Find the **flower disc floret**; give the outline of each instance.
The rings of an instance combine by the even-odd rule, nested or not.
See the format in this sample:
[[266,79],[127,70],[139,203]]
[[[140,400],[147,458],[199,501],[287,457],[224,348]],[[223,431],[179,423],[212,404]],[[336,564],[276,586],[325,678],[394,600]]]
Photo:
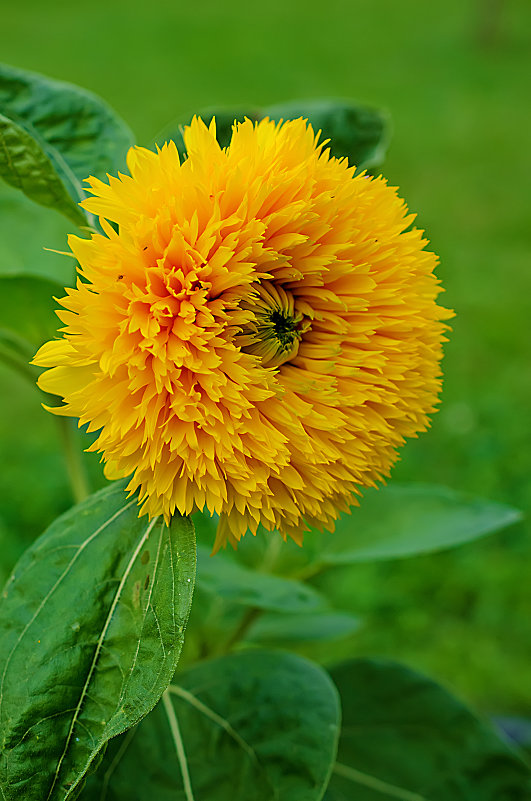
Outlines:
[[216,546],[237,542],[248,529],[255,533],[259,524],[300,541],[307,526],[332,529],[338,514],[352,505],[354,496],[387,475],[405,438],[424,430],[437,403],[446,311],[435,302],[440,289],[433,271],[437,261],[397,193],[383,179],[355,173],[345,160],[333,159],[305,120],[235,124],[229,148],[219,147],[214,129],[196,118],[184,133],[188,156],[182,163],[172,141],[156,152],[134,147],[127,156],[130,175],[88,180],[93,196],[81,205],[100,218],[102,231],[87,239],[69,236],[69,245],[79,264],[80,279],[61,301],[62,336],[43,345],[34,362],[47,368],[38,381],[43,390],[62,396],[64,404],[53,412],[73,416],[98,435],[90,449],[102,453],[109,478],[129,477],[128,490],[139,491],[140,513],[171,515],[205,509],[220,516]]

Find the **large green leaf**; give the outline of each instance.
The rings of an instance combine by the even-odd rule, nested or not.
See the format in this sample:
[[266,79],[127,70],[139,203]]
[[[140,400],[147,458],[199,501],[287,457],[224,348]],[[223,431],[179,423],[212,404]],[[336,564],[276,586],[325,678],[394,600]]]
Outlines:
[[51,209],[59,209],[78,225],[90,220],[77,205],[86,195],[81,182],[90,175],[105,179],[106,173],[114,174],[124,167],[127,149],[133,144],[132,134],[124,123],[101,99],[78,87],[4,65],[0,65],[0,107],[10,139],[9,150],[2,149],[0,154],[1,174],[35,201],[52,206],[48,208],[36,206],[6,184],[0,185],[0,274],[41,274],[67,285],[72,282],[73,262],[63,257],[43,252],[45,247],[63,251],[65,247],[67,227]]
[[518,756],[484,723],[439,685],[403,666],[379,660],[361,659],[348,662],[331,672],[340,693],[343,712],[343,725],[336,764],[325,801],[380,801],[396,799],[403,801],[528,801],[531,797],[531,772]]
[[72,230],[72,224],[64,217],[56,213],[53,209],[40,206],[29,200],[24,194],[5,183],[0,181],[0,276],[36,275],[56,281],[62,286],[73,285],[76,260],[45,249],[65,251],[68,233]]
[[64,293],[63,287],[55,282],[36,276],[4,276],[0,274],[0,360],[36,384],[39,369],[29,365],[38,347],[46,340],[54,337],[60,324],[54,312],[57,305],[53,296],[63,297]]
[[[321,140],[331,139],[330,147],[332,155],[338,157],[348,157],[349,163],[363,169],[379,165],[383,161],[390,137],[390,128],[388,115],[381,111],[352,101],[329,98],[316,100],[299,100],[262,108],[241,108],[210,107],[199,110],[197,113],[207,125],[215,116],[217,140],[223,148],[229,145],[234,121],[241,121],[246,118],[256,121],[268,117],[276,121],[303,118],[307,119],[316,132],[322,130]],[[186,152],[182,134],[184,126],[189,124],[194,115],[190,113],[184,115],[166,126],[156,138],[155,143],[160,145],[171,138],[176,144],[181,156],[185,156]]]
[[[475,497],[442,486],[418,484],[393,485],[365,491],[358,507],[353,507],[351,513],[342,515],[337,522],[334,533],[311,531],[305,535],[302,547],[298,547],[291,541],[284,543],[276,533],[259,531],[256,537],[246,536],[241,540],[234,558],[247,567],[304,578],[336,565],[411,557],[424,553],[455,547],[493,533],[520,520],[522,516],[521,512],[508,505]],[[204,538],[213,537],[213,533],[208,534],[209,519],[203,515],[198,521]]]
[[331,640],[351,635],[360,627],[360,619],[348,613],[331,610],[320,610],[301,614],[286,614],[270,612],[259,617],[249,630],[245,638],[249,642],[267,644],[282,645]]
[[230,557],[218,553],[212,558],[205,546],[198,546],[197,586],[214,596],[216,600],[240,605],[284,612],[304,612],[314,610],[323,606],[323,599],[316,591],[301,582],[248,569]]
[[322,798],[336,753],[340,716],[337,694],[327,674],[314,664],[290,654],[263,651],[238,653],[198,665],[177,675],[161,703],[136,729],[112,743],[97,776],[91,776],[82,801],[144,801],[151,798],[162,801],[318,801]]
[[5,65],[0,65],[0,107],[5,114],[38,138],[55,165],[56,169],[70,187],[72,195],[77,201],[85,195],[80,184],[88,175],[104,178],[106,173],[115,173],[124,166],[127,149],[133,144],[133,137],[128,127],[105,102],[88,91],[72,85]]
[[0,585],[3,586],[10,572],[13,565],[23,550],[19,539],[15,538],[10,532],[2,518],[0,516]]
[[0,604],[0,783],[5,801],[23,798],[27,801],[62,801],[73,796],[88,767],[108,740],[137,723],[155,705],[170,682],[178,661],[192,597],[195,571],[194,529],[188,518],[175,517],[169,528],[159,519],[138,518],[137,502],[126,498],[122,481],[99,492],[58,519],[23,556],[6,585]]
[[34,349],[48,339],[53,337],[61,324],[54,312],[57,307],[54,296],[64,297],[64,290],[61,285],[46,278],[23,276],[0,276],[0,331],[6,331],[27,341]]
[[521,512],[507,505],[475,497],[444,487],[433,485],[393,485],[377,490],[370,490],[365,493],[358,508],[353,508],[351,515],[342,515],[333,534],[312,533],[305,544],[317,559],[327,564],[341,564],[407,557],[457,546],[499,530],[521,519]]
[[208,126],[214,117],[216,121],[216,137],[221,147],[227,147],[230,143],[232,135],[232,128],[235,121],[240,122],[247,118],[257,122],[263,115],[259,109],[239,107],[230,108],[224,107],[217,108],[213,107],[207,107],[193,113],[186,113],[175,119],[161,130],[154,140],[153,144],[161,145],[170,140],[174,142],[182,159],[186,156],[186,149],[183,136],[184,127],[190,124],[196,113]]
[[306,118],[316,131],[322,130],[321,140],[330,139],[330,149],[333,156],[340,158],[346,156],[350,164],[362,169],[378,166],[383,162],[390,138],[390,124],[388,115],[381,110],[366,106],[353,101],[331,98],[299,100],[278,104],[264,108],[262,114],[275,120],[286,119]]
[[52,207],[69,218],[75,225],[85,225],[87,220],[84,213],[73,199],[51,160],[36,138],[26,131],[23,127],[0,113],[0,176],[8,183],[21,191],[32,200],[40,205]]

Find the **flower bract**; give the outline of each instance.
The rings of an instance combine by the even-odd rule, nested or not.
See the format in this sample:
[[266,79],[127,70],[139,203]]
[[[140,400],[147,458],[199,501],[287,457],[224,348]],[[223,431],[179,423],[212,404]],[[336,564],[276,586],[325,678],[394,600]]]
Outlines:
[[88,180],[93,196],[81,204],[100,219],[102,231],[86,239],[71,235],[68,243],[79,264],[79,280],[60,302],[61,336],[40,348],[34,363],[47,368],[38,380],[42,389],[64,399],[54,413],[73,416],[98,435],[90,449],[102,453],[109,478],[129,477],[128,490],[139,491],[140,512],[167,517],[205,509],[220,516],[216,546],[237,542],[247,530],[255,533],[259,525],[300,542],[308,525],[331,530],[339,513],[351,506],[360,490],[387,476],[403,441],[426,428],[440,389],[440,359],[449,312],[436,303],[440,288],[434,272],[437,261],[401,199],[383,178],[359,174],[344,160],[333,158],[305,120],[235,124],[230,146],[223,150],[216,141],[214,122],[208,127],[197,117],[185,131],[187,158],[181,161],[172,141],[156,152],[134,147],[127,156],[130,175]]

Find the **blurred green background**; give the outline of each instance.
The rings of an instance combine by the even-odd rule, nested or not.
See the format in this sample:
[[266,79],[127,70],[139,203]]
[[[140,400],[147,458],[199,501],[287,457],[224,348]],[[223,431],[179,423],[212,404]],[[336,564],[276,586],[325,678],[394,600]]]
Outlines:
[[[393,115],[394,135],[383,173],[400,189],[441,259],[439,273],[446,289],[445,302],[457,312],[446,353],[443,404],[430,432],[407,445],[393,476],[399,480],[434,481],[529,509],[531,494],[531,380],[529,334],[531,271],[529,263],[531,160],[529,87],[531,83],[531,4],[526,0],[448,0],[444,4],[413,0],[330,0],[324,5],[301,0],[271,0],[266,4],[201,0],[197,3],[93,0],[88,6],[57,0],[23,0],[4,9],[0,41],[0,60],[89,88],[107,100],[132,127],[140,143],[147,142],[172,118],[204,106],[241,104],[255,106],[303,97],[340,96],[383,107]],[[365,629],[351,642],[351,652],[390,655],[428,672],[486,712],[531,715],[530,529],[524,524],[456,551],[352,569],[336,577],[336,591],[344,607],[367,616]],[[1,368],[0,423],[3,466],[0,481],[0,531],[15,533],[20,546],[28,542],[64,508],[69,489],[53,419],[40,409],[38,396],[20,377]],[[28,204],[21,231],[7,231],[0,248],[3,269],[16,274],[22,261],[42,260],[41,245],[64,249],[68,224],[53,213]],[[56,258],[58,277],[67,281],[72,266],[66,259]],[[100,479],[97,456],[86,456],[94,483]],[[46,228],[50,242],[38,237]]]

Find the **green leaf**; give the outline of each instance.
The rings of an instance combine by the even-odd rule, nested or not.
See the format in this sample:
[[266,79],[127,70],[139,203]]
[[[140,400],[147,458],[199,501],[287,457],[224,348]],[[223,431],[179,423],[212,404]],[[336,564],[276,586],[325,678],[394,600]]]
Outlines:
[[61,285],[48,279],[37,277],[31,277],[23,276],[0,276],[0,330],[9,332],[17,337],[21,337],[35,348],[48,339],[56,335],[59,323],[55,311],[57,304],[54,300],[54,296],[64,297],[64,290]]
[[[0,274],[0,361],[14,369],[35,385],[40,371],[30,363],[38,347],[45,341],[55,336],[59,324],[55,312],[56,303],[53,296],[64,296],[64,289],[60,284],[37,276],[4,276]],[[49,396],[52,403],[56,402]]]
[[[364,562],[411,557],[424,553],[451,548],[496,532],[520,520],[522,516],[521,512],[505,504],[478,498],[442,486],[417,484],[401,485],[394,484],[382,488],[366,490],[358,507],[353,507],[351,513],[340,516],[333,533],[313,531],[306,533],[302,547],[298,547],[290,540],[284,544],[278,534],[259,530],[256,537],[246,536],[242,539],[235,554],[230,557],[249,569],[267,570],[278,574],[307,578],[329,567]],[[203,541],[213,541],[215,527],[207,516],[198,516],[197,522]]]
[[352,101],[330,98],[323,99],[307,99],[278,104],[262,109],[262,115],[277,121],[302,117],[308,120],[316,132],[322,130],[320,141],[330,139],[331,154],[339,158],[347,156],[350,165],[362,169],[378,166],[383,162],[390,138],[390,123],[388,115],[381,110],[365,106]]
[[[356,165],[359,170],[380,165],[384,159],[390,138],[390,124],[388,115],[380,110],[365,106],[355,102],[330,98],[315,100],[299,100],[270,106],[263,108],[241,108],[208,107],[196,112],[207,125],[215,116],[217,140],[222,147],[229,146],[232,134],[232,127],[235,121],[242,121],[246,118],[256,121],[268,117],[276,121],[303,118],[307,119],[315,131],[322,130],[321,140],[331,139],[330,148],[332,155],[341,158],[347,156],[350,165]],[[182,116],[165,127],[155,138],[154,143],[160,145],[171,139],[175,142],[181,156],[185,158],[186,150],[182,133],[185,125],[189,125],[194,115],[190,113]]]
[[197,112],[184,114],[167,125],[162,130],[155,138],[153,143],[161,146],[171,139],[175,144],[182,159],[186,157],[186,149],[183,136],[184,127],[190,124],[194,116],[199,116],[208,127],[214,116],[216,120],[216,137],[221,147],[228,147],[232,136],[232,128],[235,121],[242,121],[246,118],[256,121],[260,119],[262,115],[259,109],[250,109],[241,107],[225,108],[206,107]]
[[214,596],[218,600],[263,609],[288,612],[303,612],[317,609],[323,606],[323,600],[319,593],[301,582],[251,570],[240,564],[232,558],[219,553],[211,557],[208,550],[203,546],[197,546],[198,559],[197,580],[198,588]]
[[0,604],[0,785],[5,800],[60,801],[71,798],[94,758],[109,739],[133,726],[155,705],[170,682],[178,661],[192,597],[195,569],[194,533],[190,519],[176,517],[169,528],[159,519],[138,518],[137,499],[127,500],[122,481],[103,490],[57,519],[23,556],[6,585]]
[[5,65],[0,65],[0,106],[3,114],[23,129],[37,142],[53,164],[75,203],[79,202],[85,195],[81,182],[90,175],[103,178],[107,172],[115,174],[124,165],[126,152],[133,143],[132,135],[125,123],[98,97],[78,87]]
[[23,549],[19,538],[14,537],[7,527],[3,519],[0,516],[0,585],[3,586],[8,577],[12,567],[19,557]]
[[85,801],[142,801],[151,798],[163,801],[318,801],[322,798],[336,753],[340,714],[337,693],[327,674],[319,667],[299,657],[281,652],[250,651],[235,654],[198,665],[177,675],[161,703],[136,729],[111,744],[98,774],[89,778],[88,786],[81,798]]
[[84,225],[87,221],[85,215],[73,199],[51,160],[35,138],[22,127],[0,113],[0,175],[7,183],[22,191],[25,195],[38,204],[54,208],[66,216],[76,225]]
[[[0,109],[9,121],[9,130],[15,130],[28,144],[28,149],[24,148],[24,158],[34,167],[47,167],[43,174],[37,170],[37,183],[33,183],[23,169],[19,175],[14,168],[16,164],[6,166],[7,155],[5,151],[0,152],[0,162],[12,177],[11,183],[25,190],[34,201],[53,202],[65,203],[64,211],[78,224],[86,224],[87,218],[77,204],[86,196],[81,182],[90,175],[105,179],[106,173],[114,174],[124,167],[126,151],[133,143],[132,135],[128,128],[102,100],[81,88],[0,64]],[[6,184],[0,187],[0,274],[40,274],[59,281],[63,285],[72,284],[73,261],[57,255],[43,252],[44,247],[64,250],[68,228],[50,208],[39,207]]]
[[35,204],[19,191],[0,181],[0,276],[36,275],[56,281],[62,286],[73,285],[75,273],[75,260],[44,249],[49,248],[64,252],[68,234],[72,228],[71,222],[51,209]]
[[340,692],[343,711],[343,726],[336,763],[325,801],[381,801],[395,799],[402,801],[528,801],[531,797],[531,772],[515,753],[484,723],[445,690],[429,679],[401,665],[378,660],[361,659],[351,661],[333,670],[332,676]]
[[318,611],[302,614],[292,614],[268,613],[260,616],[250,629],[245,637],[245,641],[267,644],[278,644],[323,641],[349,636],[358,630],[360,625],[360,619],[350,614],[331,610]]
[[521,519],[521,512],[507,505],[470,496],[445,487],[412,484],[408,486],[393,485],[364,493],[359,506],[352,509],[352,513],[341,517],[333,534],[310,533],[303,546],[316,560],[328,565],[401,558],[457,546],[495,532]]

